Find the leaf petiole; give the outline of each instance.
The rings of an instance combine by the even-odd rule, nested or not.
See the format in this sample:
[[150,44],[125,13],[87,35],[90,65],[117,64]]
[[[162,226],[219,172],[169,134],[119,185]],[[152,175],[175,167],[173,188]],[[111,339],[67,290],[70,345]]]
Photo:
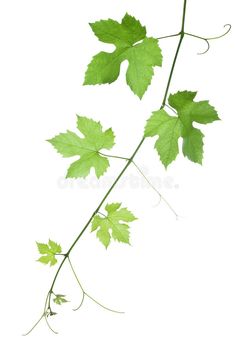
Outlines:
[[179,33],[165,36],[159,37],[156,38],[159,40],[165,39],[169,38],[176,37],[182,34],[181,33],[180,31]]
[[100,155],[106,157],[120,159],[128,161],[131,159],[129,158],[123,157],[115,155],[112,155],[106,154],[99,152]]

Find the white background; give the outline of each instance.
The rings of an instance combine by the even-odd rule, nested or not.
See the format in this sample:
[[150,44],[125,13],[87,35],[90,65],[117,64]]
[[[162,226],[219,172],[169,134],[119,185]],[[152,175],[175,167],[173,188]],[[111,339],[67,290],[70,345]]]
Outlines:
[[[34,241],[46,242],[49,237],[58,241],[66,251],[123,165],[123,161],[112,161],[108,172],[98,183],[93,175],[83,182],[63,180],[70,159],[62,159],[45,140],[67,129],[74,130],[76,113],[100,120],[105,128],[112,127],[116,133],[116,145],[112,153],[128,156],[132,153],[142,135],[145,121],[160,105],[177,42],[177,38],[161,40],[164,58],[163,69],[157,69],[151,86],[141,102],[125,84],[124,74],[127,64],[123,64],[119,80],[111,86],[82,86],[84,73],[92,55],[103,49],[112,48],[98,42],[87,23],[100,19],[112,18],[120,20],[126,11],[140,19],[147,27],[148,35],[156,37],[179,32],[183,0],[71,1],[50,0],[28,1],[0,0],[0,52],[1,180],[0,186],[1,214],[1,344],[3,353],[49,353],[111,353],[210,354],[235,354],[236,309],[235,174],[234,168],[236,147],[235,130],[235,40],[233,31],[227,37],[211,43],[211,51],[201,57],[195,53],[205,49],[205,43],[193,38],[186,38],[179,57],[170,92],[187,89],[199,91],[198,99],[208,99],[217,109],[222,121],[202,128],[205,134],[205,155],[203,167],[194,164],[180,156],[166,172],[153,148],[154,140],[148,139],[136,159],[138,163],[175,208],[180,216],[178,222],[164,203],[158,205],[158,198],[132,166],[109,198],[109,202],[120,201],[140,218],[133,224],[131,230],[132,247],[115,243],[106,251],[93,234],[86,232],[71,256],[84,286],[95,297],[109,306],[126,311],[126,315],[116,315],[103,310],[87,300],[80,312],[75,313],[70,310],[80,302],[80,292],[68,267],[63,270],[54,290],[66,294],[71,302],[58,310],[59,315],[50,322],[61,333],[56,336],[49,331],[43,321],[29,337],[21,336],[39,316],[55,270],[35,262],[38,256]],[[235,19],[234,1],[189,0],[186,25],[187,31],[200,35],[212,36],[221,34],[225,23],[233,23]]]

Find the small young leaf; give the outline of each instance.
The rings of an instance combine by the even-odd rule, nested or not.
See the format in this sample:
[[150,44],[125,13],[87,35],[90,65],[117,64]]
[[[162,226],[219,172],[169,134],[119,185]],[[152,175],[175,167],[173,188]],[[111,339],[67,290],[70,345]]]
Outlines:
[[93,31],[100,41],[116,45],[116,49],[113,53],[101,52],[94,56],[91,62],[88,66],[85,76],[84,85],[91,85],[111,83],[115,81],[119,76],[121,63],[125,60],[128,60],[129,64],[127,71],[126,78],[127,83],[133,92],[141,99],[146,91],[151,82],[153,74],[154,74],[153,67],[162,65],[162,57],[161,50],[158,44],[158,40],[153,38],[146,37],[146,28],[141,25],[140,22],[130,15],[126,14],[120,23],[111,19],[103,20],[90,24]]
[[219,119],[218,115],[214,107],[210,105],[208,101],[193,102],[193,101],[197,93],[195,92],[183,91],[169,96],[169,103],[177,112],[177,116],[171,116],[163,109],[153,113],[151,117],[147,122],[144,134],[145,137],[152,137],[158,135],[159,137],[155,144],[156,149],[164,166],[167,167],[171,162],[175,160],[179,152],[178,141],[181,136],[183,139],[183,143],[182,150],[184,155],[193,162],[201,164],[203,157],[203,133],[198,129],[193,126],[194,122],[205,124],[211,123]]
[[38,250],[40,254],[44,255],[39,258],[38,261],[44,264],[50,264],[51,267],[57,263],[57,260],[55,256],[56,254],[60,254],[62,251],[61,246],[53,241],[49,239],[49,240],[48,244],[38,243],[37,241],[37,244]]
[[90,172],[92,168],[94,168],[97,178],[101,177],[106,171],[109,166],[109,162],[107,158],[100,155],[100,151],[103,149],[109,149],[113,148],[115,136],[111,128],[103,131],[100,123],[88,118],[77,116],[77,128],[84,136],[84,138],[79,137],[78,135],[72,132],[68,131],[65,133],[60,134],[53,138],[48,140],[60,154],[64,157],[80,156],[80,159],[71,164],[67,173],[67,178],[76,178],[81,177],[85,178]]
[[63,305],[61,304],[66,303],[69,302],[65,299],[65,295],[57,294],[53,300],[55,304],[56,303],[58,305]]
[[117,241],[129,244],[129,226],[127,223],[134,221],[137,218],[126,208],[121,208],[121,203],[115,203],[111,204],[107,204],[105,208],[107,215],[102,217],[99,215],[95,215],[92,222],[92,231],[97,231],[97,237],[103,244],[106,248],[108,247],[112,238]]

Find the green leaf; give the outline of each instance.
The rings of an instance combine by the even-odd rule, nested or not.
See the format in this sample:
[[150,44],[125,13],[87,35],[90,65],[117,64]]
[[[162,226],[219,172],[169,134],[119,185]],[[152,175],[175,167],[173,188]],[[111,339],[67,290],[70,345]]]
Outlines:
[[65,133],[60,134],[49,140],[48,140],[63,157],[67,157],[80,156],[80,159],[71,164],[67,173],[67,178],[76,178],[81,177],[85,178],[90,172],[93,167],[97,177],[101,177],[106,171],[109,166],[109,162],[107,158],[100,155],[101,149],[111,149],[114,145],[115,136],[111,128],[104,131],[100,123],[88,118],[77,116],[77,129],[83,134],[83,138],[72,132],[68,131]]
[[180,91],[175,94],[170,94],[169,99],[168,98],[169,103],[173,108],[177,110],[177,111],[182,109],[185,105],[192,102],[196,96],[197,94],[197,92],[185,91]]
[[141,25],[140,22],[130,15],[126,14],[122,20],[121,24],[111,19],[98,21],[90,24],[90,26],[95,34],[99,40],[105,43],[115,44],[117,47],[123,47],[127,45],[131,45],[145,38],[146,34],[146,28]]
[[75,156],[79,154],[83,151],[83,147],[81,141],[81,139],[74,133],[68,130],[67,131],[66,133],[62,133],[49,140],[48,140],[60,154],[64,157],[71,157]]
[[129,244],[129,226],[127,223],[134,221],[137,218],[126,208],[121,208],[121,203],[114,203],[112,204],[107,204],[105,208],[107,212],[106,216],[102,214],[104,216],[95,215],[92,221],[92,231],[97,231],[97,237],[103,244],[106,248],[108,247],[112,238],[117,241]]
[[159,138],[156,143],[155,147],[159,154],[161,160],[164,166],[167,167],[171,162],[175,160],[179,152],[178,141],[179,138],[181,134],[181,128],[180,123],[177,119],[173,119],[173,118],[169,116],[164,123],[159,126],[158,131]]
[[195,92],[183,91],[169,96],[169,105],[176,110],[177,116],[170,116],[164,109],[154,112],[146,124],[144,135],[146,137],[152,137],[158,135],[159,137],[155,144],[156,149],[164,166],[167,167],[171,162],[175,160],[179,152],[179,138],[183,137],[183,143],[182,150],[184,155],[193,162],[201,164],[203,157],[203,133],[198,129],[193,126],[194,122],[202,124],[206,124],[211,123],[219,119],[218,115],[214,107],[210,105],[208,101],[193,102],[193,101],[197,93]]
[[60,305],[64,304],[62,303],[66,303],[69,302],[65,299],[65,295],[57,294],[53,300],[55,304]]
[[162,65],[162,57],[161,50],[158,44],[158,40],[153,38],[146,37],[146,28],[141,25],[140,22],[130,15],[126,14],[120,23],[111,19],[103,20],[90,24],[93,31],[99,40],[105,43],[114,44],[116,48],[114,52],[110,53],[104,52],[103,51],[94,56],[91,62],[88,66],[85,76],[84,85],[91,85],[111,83],[117,80],[120,72],[120,66],[123,61],[128,60],[129,63],[126,76],[126,80],[132,91],[141,98],[142,98],[151,82],[154,72],[153,67]]
[[188,159],[196,163],[202,164],[203,154],[203,139],[204,135],[199,129],[193,128],[188,135],[184,137],[183,142],[183,152],[184,156],[188,157]]
[[181,128],[180,121],[176,118],[170,115],[162,109],[158,111],[153,113],[151,117],[148,121],[145,128],[145,135],[146,137],[150,136],[151,137],[159,134],[159,138],[156,142],[155,147],[157,151],[164,166],[166,167],[175,159],[178,154],[179,150],[178,145],[178,140],[181,135]]
[[127,83],[130,87],[133,92],[140,98],[142,98],[148,87],[151,83],[152,78],[154,73],[153,66],[161,66],[162,61],[161,57],[161,53],[157,43],[157,40],[153,38],[145,38],[142,43],[138,44],[128,51],[127,58],[129,62],[126,77]]
[[57,260],[55,256],[56,254],[60,254],[62,251],[61,246],[53,241],[49,239],[49,240],[48,244],[38,243],[37,241],[37,247],[40,254],[44,255],[39,258],[38,261],[44,264],[50,264],[51,267],[57,263]]
[[211,123],[219,119],[218,115],[214,107],[209,104],[209,101],[205,101],[195,102],[193,101],[197,93],[193,92],[184,91],[182,92],[178,92],[174,95],[170,95],[169,100],[169,104],[175,109],[176,109],[179,117],[184,126],[184,130],[189,131],[192,129],[192,124],[194,121],[201,124],[206,124]]

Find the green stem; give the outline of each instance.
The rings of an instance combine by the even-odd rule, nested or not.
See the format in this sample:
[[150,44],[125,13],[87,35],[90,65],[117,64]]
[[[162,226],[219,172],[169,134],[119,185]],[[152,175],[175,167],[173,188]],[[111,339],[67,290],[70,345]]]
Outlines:
[[52,315],[52,312],[50,304],[51,296],[54,293],[52,292],[54,291],[50,290],[47,295],[45,303],[43,316],[47,325],[51,331],[55,334],[58,334],[58,332],[54,331],[50,325],[47,317],[48,316]]
[[174,71],[179,53],[183,39],[185,35],[184,29],[185,31],[185,26],[186,12],[187,0],[184,0],[183,11],[182,20],[182,24],[180,33],[180,37],[176,52],[174,58],[171,69],[165,92],[161,107],[160,109],[163,109],[166,103],[167,97],[172,79]]
[[36,327],[41,321],[44,318],[49,328],[53,333],[58,334],[57,332],[52,329],[46,317],[52,313],[50,305],[48,305],[48,302],[50,293],[54,293],[52,292],[48,292],[45,302],[44,309],[43,313],[39,319],[32,327],[29,331],[22,335],[25,336],[26,336],[30,334]]
[[70,252],[71,252],[75,245],[83,234],[91,222],[93,218],[98,212],[105,201],[118,182],[126,171],[129,166],[139,150],[143,143],[145,139],[144,137],[143,137],[132,155],[122,170],[104,196],[98,206],[94,211],[86,224],[67,252],[66,256],[69,256]]
[[184,0],[183,9],[182,20],[181,33],[184,33],[185,29],[186,13],[187,4],[187,0]]
[[180,33],[178,33],[176,34],[170,35],[159,37],[156,39],[160,40],[168,38],[175,37],[180,35]]
[[[87,229],[91,222],[93,218],[98,212],[105,201],[126,171],[139,151],[145,140],[145,137],[143,137],[139,143],[131,156],[127,161],[127,162],[115,180],[102,199],[83,228],[70,247],[60,265],[55,275],[50,288],[48,295],[48,308],[50,308],[51,295],[57,278],[60,271],[66,260],[77,243],[78,241]],[[165,105],[169,89],[173,75],[176,63],[180,49],[184,36],[184,27],[185,23],[186,11],[187,0],[184,0],[181,31],[179,34],[180,38],[175,55],[169,76],[161,107],[160,106],[161,110]],[[89,297],[94,301],[97,302],[93,298]]]

